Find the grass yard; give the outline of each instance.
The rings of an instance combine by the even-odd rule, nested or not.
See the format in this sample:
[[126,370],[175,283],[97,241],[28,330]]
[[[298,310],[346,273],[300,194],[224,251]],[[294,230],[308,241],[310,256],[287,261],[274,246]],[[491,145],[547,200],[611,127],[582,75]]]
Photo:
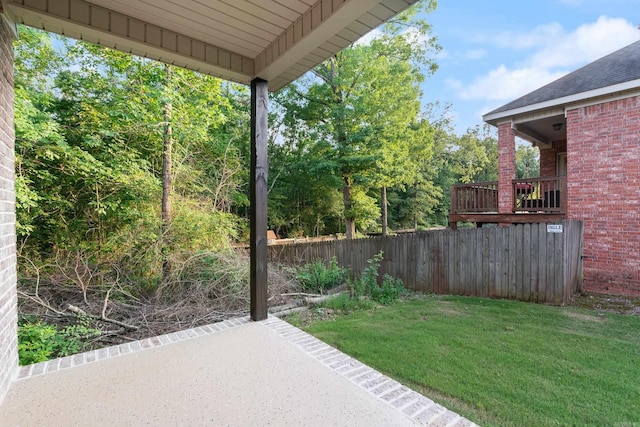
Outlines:
[[449,296],[421,296],[386,307],[358,312],[331,320],[312,323],[304,329],[317,337],[481,425],[510,426],[613,426],[640,425],[640,316],[615,314],[574,307],[555,307],[511,301]]

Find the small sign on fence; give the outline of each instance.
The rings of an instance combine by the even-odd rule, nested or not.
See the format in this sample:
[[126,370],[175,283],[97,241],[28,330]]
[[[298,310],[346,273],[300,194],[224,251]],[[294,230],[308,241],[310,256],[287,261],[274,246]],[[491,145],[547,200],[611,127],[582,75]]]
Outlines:
[[561,224],[547,224],[547,232],[550,233],[563,233],[563,225]]

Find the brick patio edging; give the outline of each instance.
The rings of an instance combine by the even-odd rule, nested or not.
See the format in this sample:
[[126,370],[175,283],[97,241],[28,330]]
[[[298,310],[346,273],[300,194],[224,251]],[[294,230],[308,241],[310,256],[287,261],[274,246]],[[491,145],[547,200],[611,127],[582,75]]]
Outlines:
[[145,339],[99,349],[43,362],[20,367],[17,376],[15,380],[17,381],[78,366],[97,361],[115,357],[182,341],[218,332],[240,326],[249,322],[249,316],[231,319],[220,322]]
[[392,406],[421,425],[449,427],[469,427],[477,425],[469,420],[401,384],[303,331],[276,317],[269,316],[269,318],[261,323],[298,348],[324,365],[366,391],[370,394]]

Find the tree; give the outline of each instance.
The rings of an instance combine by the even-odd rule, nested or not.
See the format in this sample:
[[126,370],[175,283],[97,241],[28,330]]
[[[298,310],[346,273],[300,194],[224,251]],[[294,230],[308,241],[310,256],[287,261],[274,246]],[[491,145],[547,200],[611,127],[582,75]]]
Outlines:
[[[163,241],[165,241],[170,231],[171,221],[172,217],[171,208],[172,170],[172,151],[173,139],[172,116],[172,104],[171,100],[172,96],[171,78],[172,74],[171,69],[169,65],[165,65],[167,79],[165,85],[165,98],[163,109],[163,154],[162,177],[162,197],[161,208],[162,230]],[[162,282],[166,281],[170,275],[169,256],[169,247],[165,242],[161,249],[162,255]]]
[[528,178],[539,177],[540,173],[540,168],[539,151],[537,147],[535,147],[528,145],[516,145],[516,178]]
[[448,152],[451,170],[458,181],[464,183],[490,181],[497,180],[498,172],[498,155],[497,140],[495,134],[487,124],[482,127],[478,126],[468,129],[466,133],[458,138],[454,138],[449,145]]
[[[171,256],[178,257],[183,252],[227,246],[239,223],[231,213],[235,204],[243,205],[246,177],[241,173],[249,137],[235,128],[249,120],[245,91],[234,85],[224,86],[219,79],[91,45],[57,38],[54,48],[48,33],[24,28],[16,45],[16,141],[17,213],[20,250],[32,258],[60,257],[80,255],[96,265],[120,265],[121,270],[152,284],[161,276],[161,239],[169,223],[171,238],[167,242]],[[174,179],[164,180],[165,203],[163,208],[163,170],[172,172]],[[171,146],[171,167],[164,161],[169,142]],[[170,193],[173,203],[171,216],[166,202]]]
[[[382,28],[381,36],[369,43],[351,46],[316,67],[311,74],[299,84],[292,84],[279,99],[288,116],[285,122],[297,128],[306,128],[314,143],[328,149],[325,165],[329,173],[340,179],[342,190],[343,214],[347,239],[355,237],[357,211],[366,212],[365,206],[376,200],[368,194],[369,188],[380,188],[391,183],[411,181],[409,170],[402,165],[409,164],[407,144],[414,140],[408,136],[411,123],[418,117],[420,92],[419,85],[423,78],[421,67],[431,72],[435,70],[435,63],[426,55],[438,49],[435,39],[429,36],[429,26],[422,20],[416,18],[417,7]],[[426,12],[436,7],[434,2],[425,2],[420,5]],[[357,201],[353,194],[357,187],[358,193]],[[406,176],[399,179],[398,173]]]

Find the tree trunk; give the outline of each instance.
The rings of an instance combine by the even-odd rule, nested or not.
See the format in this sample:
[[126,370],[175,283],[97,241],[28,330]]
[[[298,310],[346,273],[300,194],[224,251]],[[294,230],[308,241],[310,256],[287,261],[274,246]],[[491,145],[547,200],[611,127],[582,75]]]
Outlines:
[[388,221],[387,198],[387,193],[386,188],[384,185],[381,189],[381,214],[382,232],[382,236],[388,236]]
[[345,184],[343,188],[343,196],[345,223],[346,229],[345,231],[346,239],[353,239],[355,236],[355,216],[352,209],[352,194],[351,179],[348,175],[343,178]]
[[417,184],[416,183],[415,187],[414,196],[413,217],[414,227],[413,227],[415,231],[417,231],[418,223],[418,194],[419,188]]
[[[162,203],[161,208],[162,230],[162,278],[163,282],[167,280],[170,272],[169,257],[170,248],[168,243],[169,239],[170,227],[172,217],[171,212],[172,208],[171,201],[172,171],[171,172],[172,150],[172,104],[170,100],[167,100],[164,105],[163,112],[164,129],[163,138],[163,158],[162,181]],[[165,66],[167,73],[167,83],[169,84],[172,74],[171,69],[168,65]]]

